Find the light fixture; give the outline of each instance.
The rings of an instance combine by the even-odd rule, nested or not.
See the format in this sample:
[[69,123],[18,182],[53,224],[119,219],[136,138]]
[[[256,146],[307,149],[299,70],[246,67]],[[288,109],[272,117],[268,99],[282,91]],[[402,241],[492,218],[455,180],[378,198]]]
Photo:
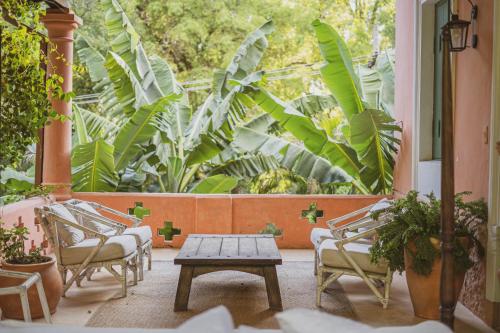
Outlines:
[[478,43],[477,28],[477,23],[478,7],[469,0],[468,1],[472,7],[471,14],[471,21],[461,20],[457,14],[452,14],[451,19],[443,28],[443,35],[449,44],[450,52],[460,52],[466,49],[467,45],[469,27],[472,23],[472,37],[471,44],[472,48],[476,48]]
[[463,20],[459,19],[458,15],[453,14],[450,21],[443,27],[443,35],[449,43],[450,51],[453,52],[460,52],[466,49],[467,45],[467,39],[470,22]]

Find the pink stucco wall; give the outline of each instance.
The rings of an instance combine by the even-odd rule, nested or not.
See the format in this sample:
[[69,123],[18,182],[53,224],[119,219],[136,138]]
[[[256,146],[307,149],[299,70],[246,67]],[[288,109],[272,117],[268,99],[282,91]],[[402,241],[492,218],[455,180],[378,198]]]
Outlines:
[[[455,97],[455,187],[457,192],[468,190],[473,192],[473,198],[488,197],[488,182],[489,144],[487,140],[490,121],[491,105],[493,37],[493,5],[495,0],[476,0],[479,9],[478,26],[479,43],[477,49],[468,49],[456,56]],[[396,27],[396,118],[403,122],[403,129],[401,150],[397,158],[394,180],[396,194],[406,192],[411,189],[412,155],[412,139],[413,95],[415,79],[413,75],[414,50],[414,1],[397,0]],[[485,262],[481,261],[467,273],[461,300],[468,308],[491,324],[494,317],[492,304],[487,302],[485,298]],[[469,19],[470,5],[465,1],[458,1],[460,17]]]
[[394,189],[396,194],[407,193],[411,188],[412,174],[412,134],[414,102],[414,70],[413,66],[414,60],[413,26],[414,24],[413,1],[403,0],[398,0],[396,3],[396,59],[395,82],[396,91],[395,98],[395,118],[400,121],[403,128],[401,135],[401,144],[396,161],[394,176]]
[[[488,198],[489,145],[485,140],[488,136],[488,129],[490,124],[491,108],[493,37],[493,26],[494,0],[476,0],[479,10],[479,14],[477,23],[479,40],[478,47],[457,54],[456,76],[455,147],[456,191],[472,191],[474,198]],[[470,5],[464,1],[459,1],[459,9],[463,17],[468,17],[470,10]]]

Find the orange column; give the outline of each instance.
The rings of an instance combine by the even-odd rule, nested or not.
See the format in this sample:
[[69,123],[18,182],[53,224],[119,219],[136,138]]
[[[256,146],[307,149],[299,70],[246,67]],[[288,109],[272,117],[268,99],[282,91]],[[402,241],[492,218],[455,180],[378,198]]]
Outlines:
[[[55,120],[51,124],[46,126],[44,130],[44,146],[43,163],[42,184],[48,186],[56,186],[54,194],[57,200],[64,200],[71,197],[71,144],[72,128],[70,120],[61,121]],[[48,9],[46,14],[42,21],[48,31],[49,45],[48,66],[47,70],[49,75],[56,74],[63,78],[62,88],[64,92],[72,91],[73,36],[73,32],[81,23],[80,18],[70,11],[65,11]],[[50,97],[53,108],[59,115],[71,116],[71,101],[67,102]]]

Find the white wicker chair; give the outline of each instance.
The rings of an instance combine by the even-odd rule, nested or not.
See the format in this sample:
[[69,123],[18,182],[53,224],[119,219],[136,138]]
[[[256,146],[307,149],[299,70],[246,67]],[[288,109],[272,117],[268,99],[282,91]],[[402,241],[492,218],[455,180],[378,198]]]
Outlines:
[[[110,237],[121,235],[131,235],[135,237],[137,243],[139,274],[139,280],[142,281],[144,277],[144,263],[146,256],[148,261],[148,270],[152,269],[152,232],[150,226],[140,226],[142,220],[134,216],[126,214],[106,206],[94,202],[72,199],[64,203],[74,216],[78,218],[80,223],[94,230],[101,229],[104,234]],[[100,210],[125,219],[131,222],[131,227],[100,214]]]
[[[127,269],[131,270],[134,278],[133,283],[137,284],[138,266],[137,268],[138,255],[135,245],[135,237],[127,235],[111,237],[81,225],[77,221],[65,207],[59,204],[53,204],[34,209],[48,240],[54,250],[59,271],[62,277],[64,286],[64,297],[66,292],[75,281],[78,287],[85,276],[90,276],[95,269],[103,267],[108,271],[121,283],[122,289],[121,297],[127,296]],[[112,266],[121,266],[121,273],[116,271]],[[72,274],[67,282],[67,275],[69,270]],[[68,240],[68,236],[73,238]]]
[[40,303],[41,305],[44,317],[47,323],[52,323],[50,311],[42,283],[41,277],[39,273],[35,273],[17,272],[0,269],[0,276],[24,280],[23,282],[15,286],[0,288],[0,295],[6,295],[19,294],[23,313],[24,320],[28,323],[32,321],[28,296],[28,289],[34,285],[36,286]]
[[[385,308],[388,306],[390,288],[393,273],[388,266],[388,262],[382,261],[377,264],[372,263],[370,259],[369,250],[372,244],[372,239],[376,232],[385,222],[388,216],[382,211],[380,218],[376,221],[370,216],[372,212],[385,209],[391,203],[387,201],[382,204],[378,203],[327,222],[329,229],[314,228],[311,234],[311,240],[315,247],[315,272],[317,279],[316,306],[321,306],[321,294],[329,285],[345,274],[362,278]],[[345,221],[365,213],[365,217],[349,222]],[[384,289],[383,295],[376,286],[382,282]]]

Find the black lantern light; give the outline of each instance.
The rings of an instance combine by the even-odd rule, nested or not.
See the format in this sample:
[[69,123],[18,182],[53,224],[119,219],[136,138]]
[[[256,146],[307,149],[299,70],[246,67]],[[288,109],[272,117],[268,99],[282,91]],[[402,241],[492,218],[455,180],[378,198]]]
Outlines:
[[443,28],[443,33],[448,35],[448,40],[451,52],[460,52],[466,49],[467,45],[468,29],[471,22],[459,19],[458,15],[453,14],[451,19]]

